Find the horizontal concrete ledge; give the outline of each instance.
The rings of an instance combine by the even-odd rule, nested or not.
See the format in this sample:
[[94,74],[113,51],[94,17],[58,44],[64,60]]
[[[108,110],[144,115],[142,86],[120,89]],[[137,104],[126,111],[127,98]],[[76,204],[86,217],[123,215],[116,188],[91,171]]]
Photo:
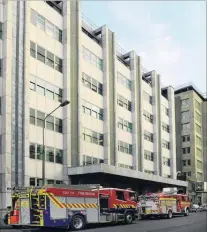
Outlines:
[[163,177],[145,173],[143,172],[132,170],[105,164],[98,164],[96,165],[90,165],[86,166],[72,167],[68,168],[68,174],[69,176],[74,175],[79,175],[93,173],[104,173],[108,174],[121,176],[138,179],[155,182],[168,184],[174,186],[188,187],[188,182],[186,181],[182,181],[174,179],[169,178],[165,178]]

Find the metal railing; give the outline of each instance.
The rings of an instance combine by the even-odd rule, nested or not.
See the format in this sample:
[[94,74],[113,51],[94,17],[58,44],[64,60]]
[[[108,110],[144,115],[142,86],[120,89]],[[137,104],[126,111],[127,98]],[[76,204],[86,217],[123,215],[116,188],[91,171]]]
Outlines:
[[96,25],[88,18],[82,13],[81,16],[82,20],[92,29],[90,30],[94,30],[98,29],[98,26]]
[[185,88],[189,86],[192,86],[199,94],[205,98],[207,97],[207,92],[204,92],[204,93],[201,91],[195,86],[193,82],[188,82],[186,83],[185,83],[176,87],[175,86],[175,91],[179,90],[180,89]]

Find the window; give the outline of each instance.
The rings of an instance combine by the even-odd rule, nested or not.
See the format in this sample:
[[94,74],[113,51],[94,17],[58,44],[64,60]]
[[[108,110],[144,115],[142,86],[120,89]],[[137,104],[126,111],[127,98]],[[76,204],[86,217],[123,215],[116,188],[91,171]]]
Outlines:
[[36,154],[35,148],[35,144],[31,143],[30,144],[30,157],[31,159],[35,159],[35,152]]
[[184,107],[189,106],[189,99],[185,99],[181,100],[181,107]]
[[94,164],[98,164],[102,161],[101,160],[95,157],[91,157],[89,156],[83,155],[83,163],[82,163],[84,166]]
[[195,116],[196,120],[200,123],[202,123],[201,116],[201,115],[196,112],[195,111]]
[[37,181],[37,186],[42,186],[43,184],[43,180],[38,178]]
[[191,160],[189,159],[187,160],[182,160],[183,167],[184,166],[191,166]]
[[122,141],[118,141],[118,151],[128,154],[132,155],[132,145],[124,142]]
[[40,94],[44,96],[45,96],[45,88],[39,85],[36,86],[36,91]]
[[[50,52],[45,50],[45,49],[37,45],[37,59],[42,62],[45,63],[52,68],[53,68],[58,71],[62,73],[62,59],[59,58]],[[36,44],[32,42],[30,42],[30,55],[35,58],[36,58]]]
[[103,94],[103,85],[91,77],[84,73],[82,73],[82,83],[87,87],[95,92],[96,92],[101,95]]
[[189,119],[190,115],[190,112],[188,111],[183,111],[185,112],[181,112],[181,119]]
[[190,123],[186,123],[181,125],[182,126],[182,130],[189,130],[190,128]]
[[54,33],[54,38],[60,42],[62,43],[62,31],[58,28],[55,26]]
[[63,163],[63,151],[59,149],[56,149],[55,154],[55,158],[56,156],[55,161],[56,163],[61,164]]
[[96,118],[100,120],[103,120],[103,109],[100,108],[88,102],[83,100],[83,106],[82,104],[83,110],[83,112],[86,114]]
[[58,101],[58,102],[62,102],[62,94],[63,96],[62,91],[63,93],[62,89],[58,88],[59,87],[54,87],[55,91],[54,89],[54,99]]
[[43,148],[43,146],[41,145],[37,145],[37,158],[38,160],[42,160]]
[[167,123],[162,122],[162,129],[167,132],[169,133],[169,125],[165,124]]
[[35,91],[36,89],[36,84],[32,82],[30,82],[30,90],[31,90]]
[[196,136],[196,144],[200,146],[202,146],[202,142],[200,137]]
[[84,60],[85,60],[89,62],[101,70],[103,70],[103,61],[90,51],[84,47],[83,48],[83,56]]
[[170,159],[165,157],[163,157],[163,165],[171,167],[170,166]]
[[153,174],[154,176],[155,172],[154,171],[148,170],[144,170],[145,173],[149,174]]
[[48,147],[46,147],[46,161],[53,162],[54,162],[54,148]]
[[117,104],[122,107],[128,110],[129,111],[131,111],[131,102],[126,99],[122,96],[118,94],[117,97]]
[[0,39],[4,38],[3,37],[3,24],[4,23],[0,22]]
[[34,125],[36,124],[35,121],[35,110],[31,108],[30,109],[30,123]]
[[57,118],[55,120],[55,131],[61,133],[62,133],[62,120]]
[[203,174],[199,172],[197,172],[197,180],[200,181],[203,179]]
[[143,91],[143,99],[148,102],[148,103],[152,105],[152,96],[150,96],[147,92]]
[[46,89],[46,93],[45,96],[53,100],[54,98],[54,92],[50,91],[51,90]]
[[131,90],[131,81],[121,74],[122,73],[117,72],[117,81],[123,85],[130,90]]
[[[58,88],[59,87],[54,86],[51,84],[49,84],[45,81],[41,79],[31,75],[31,77],[30,77],[32,81],[30,81],[30,90],[35,91],[36,91],[42,95],[47,97],[53,100],[55,100],[59,102],[62,102],[62,89]],[[46,89],[40,85],[46,86],[48,88]],[[37,87],[35,82],[35,81],[37,82]]]
[[51,36],[53,37],[54,35],[54,25],[48,21],[46,23],[46,33]]
[[63,181],[56,180],[56,184],[63,184]]
[[201,134],[201,128],[197,123],[196,125],[196,132],[200,134]]
[[149,132],[145,131],[144,132],[144,139],[148,141],[153,142],[153,134]]
[[37,111],[37,126],[44,127],[44,122],[45,114],[39,111]]
[[122,191],[116,191],[116,199],[123,201],[125,201],[124,192]]
[[189,142],[190,140],[190,135],[184,135],[186,136],[182,136],[182,141],[185,142]]
[[200,111],[201,111],[201,105],[196,99],[195,101],[195,108]]
[[121,118],[118,118],[118,120],[117,127],[121,129],[129,132],[132,133],[132,123],[129,122]]
[[54,184],[56,182],[53,180],[47,180],[47,184]]
[[123,168],[130,169],[131,169],[132,171],[133,167],[125,164],[118,163],[118,166]]
[[183,154],[190,154],[190,147],[184,147],[186,148],[182,148]]
[[35,58],[36,58],[36,44],[31,41],[30,42],[30,55]]
[[30,178],[30,184],[28,185],[32,186],[36,186],[36,182],[35,178]]
[[42,62],[45,63],[45,49],[37,45],[37,59]]
[[53,116],[49,116],[46,120],[46,128],[50,130],[54,131],[54,117]]
[[38,14],[37,15],[37,25],[43,30],[45,30],[45,18]]
[[144,157],[145,159],[150,161],[154,161],[154,156],[153,152],[152,152],[145,150],[144,151]]
[[152,115],[146,111],[144,109],[143,113],[143,117],[144,115],[145,120],[151,123],[153,123],[153,115]]
[[163,139],[162,142],[162,147],[167,149],[170,150],[170,143],[167,141]]
[[169,109],[163,105],[162,106],[162,111],[164,115],[169,116]]
[[99,133],[86,128],[84,128],[83,131],[83,139],[88,142],[96,144],[102,146],[104,146],[104,139],[103,134],[101,134]]
[[47,65],[53,68],[54,68],[54,54],[50,53],[52,52],[47,51],[46,62]]
[[62,59],[61,59],[57,57],[55,57],[55,69],[60,72],[62,73]]

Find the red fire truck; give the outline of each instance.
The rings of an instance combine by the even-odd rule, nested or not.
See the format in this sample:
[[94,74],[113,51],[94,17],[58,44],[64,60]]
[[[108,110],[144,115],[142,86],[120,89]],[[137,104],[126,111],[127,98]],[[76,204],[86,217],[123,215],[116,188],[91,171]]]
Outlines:
[[[89,223],[99,223],[122,222],[130,224],[138,218],[137,204],[136,199],[136,193],[130,189],[107,188],[103,188],[99,185],[46,185],[41,188],[27,188],[15,191],[12,198],[13,200],[12,209],[9,215],[9,224],[15,227],[23,226],[44,227],[54,227],[71,228],[76,231],[84,228]],[[19,208],[16,207],[16,202],[19,201]]]
[[172,192],[164,193],[150,193],[143,195],[139,197],[140,205],[140,214],[141,218],[162,217],[166,217],[170,219],[175,215],[182,215],[187,216],[189,215],[190,205],[191,204],[189,198],[186,194],[180,194],[174,193],[177,191],[170,191]]

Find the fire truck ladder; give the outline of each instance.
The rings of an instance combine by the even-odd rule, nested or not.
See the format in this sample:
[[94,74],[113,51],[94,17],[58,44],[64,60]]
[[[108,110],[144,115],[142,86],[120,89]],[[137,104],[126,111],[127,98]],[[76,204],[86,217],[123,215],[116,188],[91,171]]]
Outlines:
[[74,185],[58,184],[46,184],[48,185],[44,185],[42,188],[44,189],[49,188],[61,188],[68,189],[83,190],[97,190],[101,188],[101,185],[99,184],[86,184]]
[[39,224],[40,222],[40,217],[39,202],[39,197],[37,193],[38,192],[35,192],[32,188],[30,194],[31,200],[31,209],[32,215],[30,216],[32,216],[31,220],[32,218],[31,223],[34,224]]

